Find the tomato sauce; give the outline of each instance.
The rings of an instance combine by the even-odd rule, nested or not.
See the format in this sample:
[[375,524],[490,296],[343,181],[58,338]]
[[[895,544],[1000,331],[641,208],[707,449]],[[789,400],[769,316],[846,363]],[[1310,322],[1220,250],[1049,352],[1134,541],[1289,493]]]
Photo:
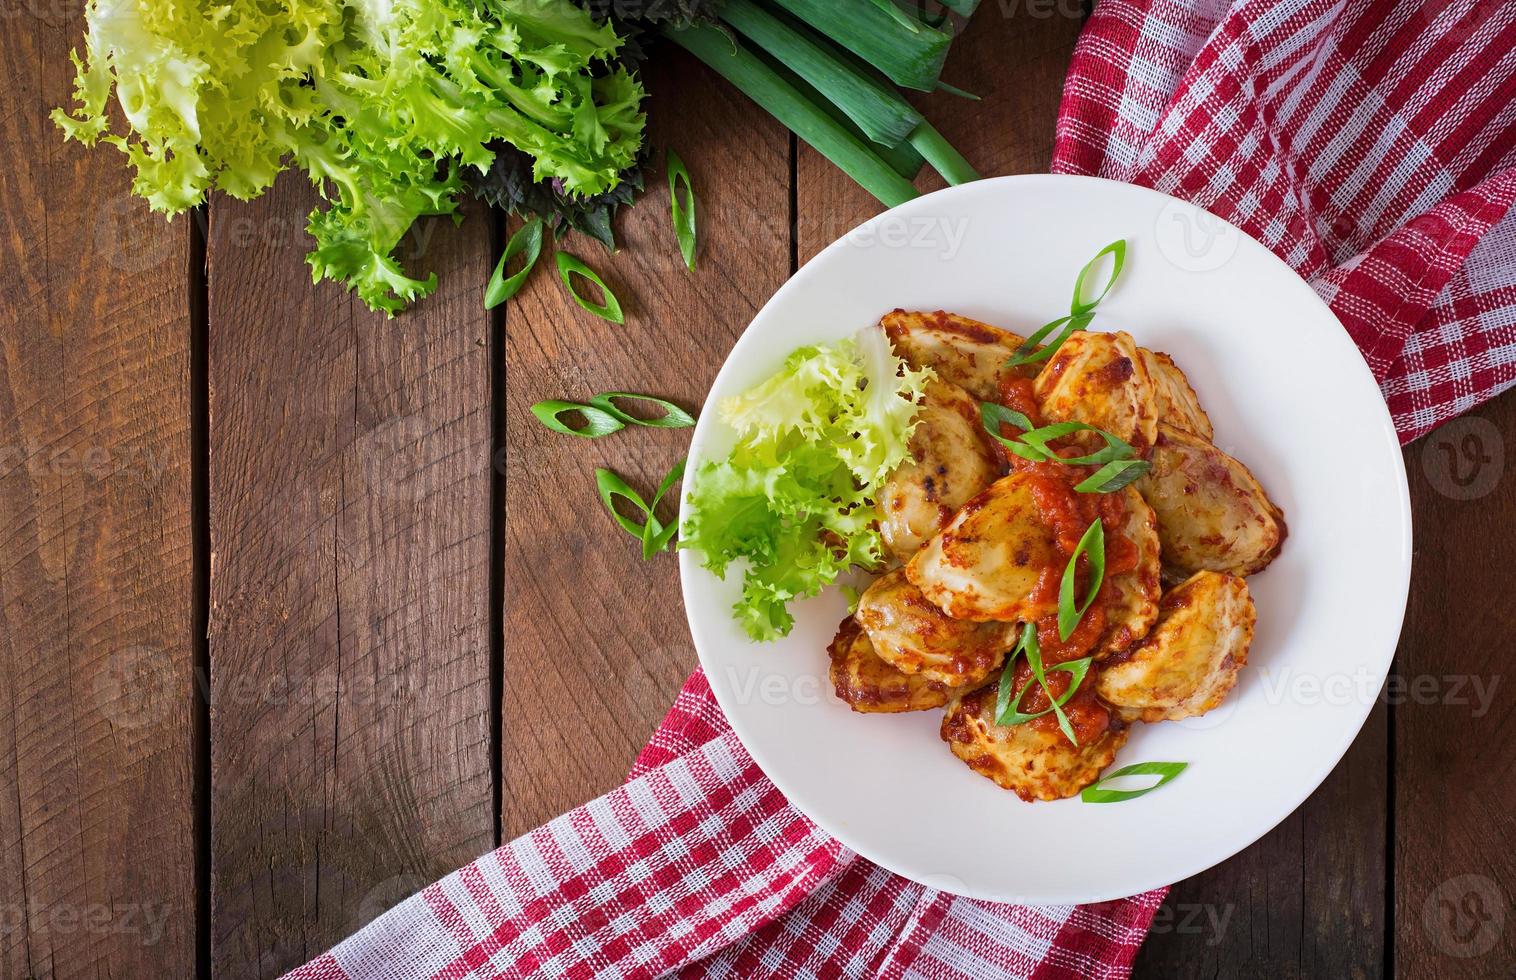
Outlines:
[[[1066,641],[1059,636],[1056,612],[1036,622],[1038,642],[1047,685],[1056,698],[1066,693],[1073,675],[1051,667],[1090,656],[1106,629],[1111,577],[1137,569],[1139,556],[1135,543],[1120,532],[1126,521],[1125,494],[1078,493],[1073,487],[1094,472],[1098,467],[1028,460],[1010,455],[1009,462],[1013,469],[1027,478],[1040,518],[1052,530],[1057,551],[1062,559],[1043,568],[1032,594],[1033,601],[1056,606],[1064,570],[1082,537],[1097,518],[1104,530],[1105,578],[1095,599]],[[1097,662],[1089,667],[1083,683],[1062,708],[1081,746],[1101,737],[1113,722],[1112,712],[1094,693],[1100,667]],[[1000,383],[1004,404],[1027,415],[1040,426],[1029,379],[1008,377]],[[1021,711],[1035,714],[1052,706],[1046,694],[1037,686],[1022,699]],[[1087,555],[1076,565],[1075,596],[1082,599],[1088,588],[1090,571]],[[1019,693],[1032,679],[1030,666],[1023,660],[1017,664],[1013,688]],[[1057,715],[1051,712],[1027,723],[1045,732],[1060,731]],[[1086,454],[1090,449],[1069,445],[1053,448],[1065,457]]]

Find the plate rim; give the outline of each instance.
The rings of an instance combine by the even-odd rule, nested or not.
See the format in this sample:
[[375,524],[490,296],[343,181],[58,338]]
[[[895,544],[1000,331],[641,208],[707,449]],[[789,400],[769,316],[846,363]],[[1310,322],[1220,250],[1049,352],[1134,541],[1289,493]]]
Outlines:
[[[1346,755],[1376,705],[1403,634],[1414,558],[1413,518],[1405,460],[1388,406],[1381,397],[1376,403],[1382,431],[1394,445],[1395,502],[1401,517],[1397,538],[1404,565],[1393,606],[1395,625],[1393,640],[1375,677],[1375,696],[1362,703],[1356,721],[1339,746],[1316,757],[1325,762],[1311,778],[1300,783],[1305,789],[1278,817],[1252,837],[1222,855],[1193,862],[1170,880],[1149,880],[1136,889],[1090,895],[1053,891],[1032,895],[1011,891],[990,894],[958,889],[938,879],[928,883],[868,845],[860,846],[845,827],[811,811],[794,798],[780,767],[771,764],[764,751],[751,742],[741,713],[725,702],[720,684],[710,681],[711,691],[739,742],[788,803],[843,845],[876,865],[920,884],[971,899],[1048,905],[1093,903],[1127,898],[1178,882],[1224,863],[1255,844],[1292,815],[1322,785]],[[1343,344],[1360,374],[1377,392],[1379,385],[1363,356],[1336,315],[1310,284],[1273,251],[1233,223],[1193,203],[1141,185],[1084,175],[1040,173],[1005,175],[942,188],[886,210],[848,229],[806,261],[764,302],[737,337],[707,391],[692,439],[686,470],[692,474],[705,462],[696,451],[715,413],[708,411],[711,395],[736,368],[736,352],[768,309],[816,275],[822,259],[846,245],[851,237],[943,198],[983,193],[987,187],[1045,183],[1102,185],[1209,216],[1261,252],[1265,261],[1294,280],[1340,331],[1327,343]],[[701,667],[710,678],[716,669],[696,636],[691,590],[695,574],[709,575],[691,549],[679,549],[680,582],[686,622]],[[681,525],[687,515],[688,495],[681,492],[679,518]],[[1349,711],[1353,705],[1344,705],[1334,710]]]

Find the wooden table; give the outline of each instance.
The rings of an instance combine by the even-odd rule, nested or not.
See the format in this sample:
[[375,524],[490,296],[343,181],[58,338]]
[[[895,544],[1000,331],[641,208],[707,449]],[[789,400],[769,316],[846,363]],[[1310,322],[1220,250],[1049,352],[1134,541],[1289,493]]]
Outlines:
[[[461,227],[426,222],[410,239],[411,262],[441,273],[440,292],[393,322],[372,314],[335,285],[310,286],[303,223],[314,194],[296,174],[250,205],[217,198],[204,212],[167,224],[147,213],[116,154],[65,145],[45,116],[70,90],[68,52],[82,30],[75,4],[33,4],[5,18],[0,124],[12,158],[0,175],[0,785],[0,977],[270,977],[317,954],[422,884],[618,782],[694,663],[671,559],[644,564],[610,527],[593,491],[592,468],[606,464],[648,487],[684,452],[687,432],[647,430],[599,443],[562,439],[539,427],[526,410],[539,399],[614,389],[655,391],[697,406],[738,332],[799,263],[878,208],[872,199],[698,66],[672,55],[649,73],[654,145],[677,144],[699,186],[703,237],[698,276],[681,270],[660,192],[626,217],[614,259],[576,242],[627,302],[628,323],[617,328],[581,312],[546,273],[494,316],[479,299],[505,227],[474,205]],[[1516,524],[1516,479],[1505,472],[1504,446],[1516,437],[1516,396],[1407,449],[1419,546],[1397,677],[1347,756],[1318,792],[1267,837],[1216,869],[1175,886],[1138,961],[1141,977],[1511,976],[1516,958],[1510,903],[1516,873],[1512,687],[1504,673],[1516,626],[1510,543]],[[950,77],[985,100],[926,99],[941,129],[989,175],[1046,168],[1060,86],[1080,21],[1065,3],[987,4],[950,62]]]

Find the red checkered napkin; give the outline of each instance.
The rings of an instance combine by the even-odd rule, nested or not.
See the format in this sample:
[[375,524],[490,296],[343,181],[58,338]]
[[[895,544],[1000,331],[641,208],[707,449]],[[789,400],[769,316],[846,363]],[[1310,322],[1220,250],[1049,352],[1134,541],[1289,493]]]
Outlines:
[[1245,3],[1101,0],[1078,44],[1061,106],[1053,170],[1135,182],[1189,200],[1249,232],[1311,281],[1349,331],[1378,379],[1404,442],[1510,387],[1516,379],[1516,156],[1516,4],[1505,0],[1259,0]]
[[404,980],[512,977],[605,977],[862,978],[1125,978],[1163,892],[1089,906],[1023,907],[966,900],[901,879],[848,851],[788,804],[739,744],[718,708],[703,674],[694,673],[624,786],[500,848],[400,904],[330,952],[290,975],[291,980]]
[[[1103,0],[1079,41],[1061,107],[1054,171],[1099,175],[1144,184],[1194,202],[1244,228],[1311,280],[1346,326],[1378,377],[1402,436],[1408,440],[1511,385],[1516,377],[1516,179],[1516,4],[1484,0],[1365,3],[1277,0],[1242,3]],[[291,977],[313,980],[405,980],[502,977],[861,977],[874,978],[1125,977],[1163,892],[1086,907],[1033,908],[969,901],[901,879],[849,852],[790,806],[735,739],[697,671],[623,787],[561,817],[436,883]]]

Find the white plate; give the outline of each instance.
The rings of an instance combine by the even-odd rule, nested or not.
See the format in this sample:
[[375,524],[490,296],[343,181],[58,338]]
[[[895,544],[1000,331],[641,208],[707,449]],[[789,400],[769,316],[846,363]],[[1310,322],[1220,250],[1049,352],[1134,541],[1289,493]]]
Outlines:
[[1196,720],[1137,726],[1114,766],[1146,760],[1187,760],[1190,769],[1161,790],[1122,804],[1024,803],[955,759],[938,736],[940,712],[864,716],[850,712],[829,689],[825,649],[846,606],[838,590],[792,605],[798,622],[788,639],[766,645],[749,642],[729,614],[740,587],[740,568],[721,582],[701,567],[699,553],[681,553],[684,597],[694,641],[719,703],[752,756],[792,803],[845,845],[894,872],[940,889],[978,898],[1046,904],[1108,900],[1171,883],[1211,867],[1254,842],[1302,803],[1347,751],[1381,688],[1402,626],[1412,553],[1408,491],[1395,431],[1371,374],[1344,330],[1311,288],[1262,245],[1205,212],[1151,190],[1097,179],[1038,175],[986,180],[930,194],[871,220],[814,258],[772,298],[741,337],[718,376],[693,439],[690,472],[731,446],[715,406],[773,373],[795,346],[849,336],[893,308],[954,311],[1025,334],[1065,311],[1077,270],[1103,245],[1123,236],[1130,244],[1121,282],[1101,306],[1095,329],[1127,329],[1143,345],[1171,353],[1188,374],[1215,426],[1217,445],[1248,464],[1287,516],[1289,535],[1280,558],[1249,583],[1259,611],[1256,636],[1238,687],[1218,709]]

